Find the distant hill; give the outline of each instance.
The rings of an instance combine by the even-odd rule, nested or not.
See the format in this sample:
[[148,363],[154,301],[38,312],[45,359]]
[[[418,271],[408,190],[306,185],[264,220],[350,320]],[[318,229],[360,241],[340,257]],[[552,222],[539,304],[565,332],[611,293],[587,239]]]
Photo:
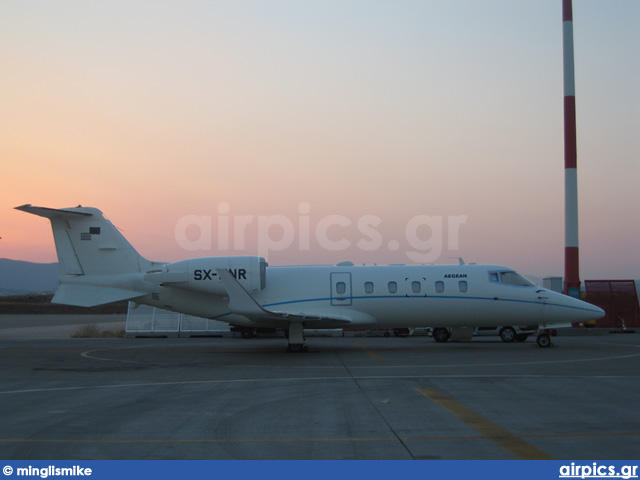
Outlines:
[[0,259],[0,295],[4,296],[11,295],[20,295],[36,293],[45,293],[54,292],[58,285],[57,279],[59,272],[57,263],[45,264],[5,259]]
[[127,314],[128,301],[123,301],[115,303],[93,307],[79,307],[60,304],[52,304],[51,301],[53,294],[26,294],[24,295],[18,295],[0,296],[0,315],[13,314],[87,314]]

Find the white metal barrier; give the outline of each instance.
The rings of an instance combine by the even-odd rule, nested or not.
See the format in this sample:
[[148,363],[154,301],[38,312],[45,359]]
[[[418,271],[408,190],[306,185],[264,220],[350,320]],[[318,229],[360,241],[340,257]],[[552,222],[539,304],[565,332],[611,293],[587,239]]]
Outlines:
[[216,335],[222,335],[230,331],[230,326],[224,322],[186,315],[162,309],[137,304],[129,301],[125,331],[128,336],[156,335],[171,336]]

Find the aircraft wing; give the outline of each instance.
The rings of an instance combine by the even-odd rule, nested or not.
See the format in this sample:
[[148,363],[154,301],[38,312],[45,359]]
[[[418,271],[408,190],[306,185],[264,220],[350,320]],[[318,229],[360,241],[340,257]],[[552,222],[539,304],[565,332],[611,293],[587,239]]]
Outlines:
[[345,327],[352,323],[352,319],[346,316],[334,315],[312,315],[303,313],[269,310],[261,306],[244,288],[227,269],[220,268],[216,270],[229,297],[228,309],[235,314],[244,316],[256,322],[262,321],[270,324],[282,322],[283,326],[287,326],[292,323],[299,322],[310,328],[319,327],[334,326],[338,328]]

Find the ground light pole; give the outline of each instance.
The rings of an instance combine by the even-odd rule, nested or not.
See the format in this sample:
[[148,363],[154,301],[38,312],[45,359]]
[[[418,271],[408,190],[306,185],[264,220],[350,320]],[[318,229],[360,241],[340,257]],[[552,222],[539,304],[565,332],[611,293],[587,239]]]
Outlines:
[[563,0],[563,49],[564,93],[564,150],[565,172],[565,258],[564,293],[573,297],[579,298],[580,294],[579,263],[577,174],[576,110],[575,99],[575,83],[574,62],[573,29],[572,0]]

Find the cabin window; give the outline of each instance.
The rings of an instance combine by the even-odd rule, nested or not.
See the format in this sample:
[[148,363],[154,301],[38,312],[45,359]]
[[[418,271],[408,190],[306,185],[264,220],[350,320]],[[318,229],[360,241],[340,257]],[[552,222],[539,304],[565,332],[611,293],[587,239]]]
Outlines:
[[374,291],[374,286],[373,282],[365,282],[364,286],[365,288],[365,293],[368,294],[372,294]]
[[394,294],[398,293],[397,292],[397,283],[393,281],[388,283],[388,289],[389,293]]
[[421,283],[418,281],[413,281],[412,284],[412,292],[415,294],[419,294],[421,291]]
[[340,295],[345,294],[346,290],[346,283],[344,282],[337,282],[336,285],[336,293]]
[[459,287],[459,291],[462,293],[466,293],[468,290],[468,285],[466,281],[459,281],[458,283]]
[[444,282],[442,281],[437,281],[435,284],[435,288],[437,293],[443,293],[444,291]]
[[490,281],[493,282],[499,282],[498,272],[490,272],[489,277],[490,275]]

